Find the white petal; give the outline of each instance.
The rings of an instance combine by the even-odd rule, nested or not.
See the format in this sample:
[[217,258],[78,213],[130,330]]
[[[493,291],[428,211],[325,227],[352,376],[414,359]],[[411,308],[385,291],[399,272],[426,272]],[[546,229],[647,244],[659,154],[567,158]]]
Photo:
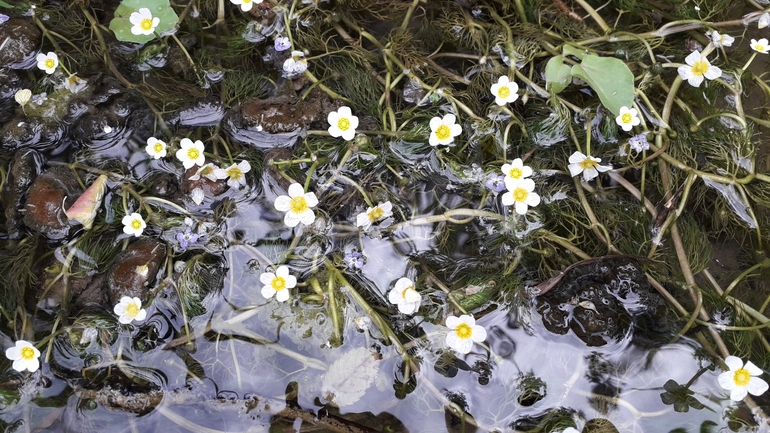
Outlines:
[[285,279],[289,274],[289,270],[287,266],[283,265],[282,265],[277,268],[275,275],[278,277],[280,277]]
[[407,287],[413,286],[413,282],[408,278],[404,277],[402,277],[395,283],[394,288],[395,290],[399,291],[399,293],[404,291]]
[[597,177],[598,177],[598,172],[595,168],[591,168],[589,169],[585,169],[583,172],[583,177],[584,181],[588,182],[593,179]]
[[517,214],[521,215],[525,215],[527,212],[528,208],[527,204],[523,202],[517,201],[515,204],[515,210]]
[[401,292],[397,288],[393,288],[388,294],[388,298],[390,303],[394,304],[398,304],[402,299]]
[[355,129],[351,128],[349,128],[341,134],[342,138],[347,141],[352,141],[355,137]]
[[293,183],[289,186],[288,191],[288,193],[289,197],[293,198],[297,197],[302,196],[305,194],[304,189],[302,185],[298,183]]
[[479,325],[476,325],[472,327],[472,332],[471,339],[475,342],[482,342],[486,339],[487,335],[486,331],[483,327]]
[[275,289],[274,289],[269,285],[264,285],[261,290],[261,294],[265,299],[269,299],[273,297],[276,293]]
[[539,195],[531,191],[525,201],[525,203],[529,206],[534,207],[540,204],[541,199]]
[[576,151],[572,154],[571,154],[568,160],[569,162],[574,164],[578,164],[585,160],[586,159],[586,155],[578,151]]
[[314,193],[313,192],[309,192],[304,194],[304,196],[306,203],[308,207],[314,207],[318,204],[318,200]]
[[346,106],[343,106],[339,108],[337,112],[340,117],[346,118],[351,117],[352,113],[350,108]]
[[366,230],[371,226],[371,220],[370,220],[368,215],[366,212],[362,212],[357,215],[356,220],[356,226],[359,227],[363,227],[365,231]]
[[413,303],[405,302],[399,302],[398,305],[398,311],[404,314],[411,314],[415,312],[417,306]]
[[690,77],[687,79],[688,83],[694,87],[699,87],[702,82],[703,82],[704,78],[702,75],[694,75]]
[[455,124],[450,127],[450,133],[452,137],[454,137],[460,135],[462,132],[462,126],[458,124]]
[[711,65],[710,65],[704,75],[707,79],[712,80],[713,80],[720,77],[722,73],[721,69],[718,67]]
[[290,289],[295,287],[297,283],[297,279],[295,276],[291,275],[286,275],[285,280],[286,288]]
[[470,352],[473,346],[473,341],[470,339],[461,339],[455,344],[454,348],[457,352],[462,354],[466,354]]
[[282,212],[286,212],[290,210],[291,197],[285,195],[281,195],[276,198],[274,204],[275,209]]
[[688,80],[693,76],[692,74],[692,70],[691,66],[686,65],[682,65],[677,68],[677,71],[682,80]]
[[734,375],[733,371],[728,371],[719,374],[717,379],[719,384],[722,388],[727,390],[731,390],[736,387],[734,380]]
[[443,117],[442,122],[443,124],[450,125],[454,124],[456,121],[456,116],[453,114],[447,114]]
[[457,347],[460,339],[454,331],[450,331],[446,336],[446,340],[445,338],[446,345],[454,349]]
[[441,143],[440,142],[438,138],[435,133],[431,133],[430,137],[429,138],[429,144],[432,146],[437,146]]
[[747,395],[747,391],[746,387],[737,387],[733,389],[732,388],[730,395],[731,400],[735,401],[739,401],[743,400],[746,396]]
[[[701,53],[697,51],[693,51],[692,53],[688,55],[685,59],[685,63],[691,66],[695,65],[697,61],[701,61],[702,55],[701,57]],[[707,59],[704,60],[708,61]]]
[[5,352],[6,356],[9,360],[15,360],[21,358],[21,347],[11,347],[5,350],[7,351]]
[[262,273],[260,276],[260,282],[266,285],[268,285],[272,283],[276,276],[274,273],[266,272],[267,273]]
[[338,125],[339,117],[338,113],[333,111],[328,114],[327,119],[328,123],[333,126],[335,127]]
[[136,26],[140,26],[142,19],[143,21],[143,16],[138,12],[134,12],[130,15],[129,19],[130,23]]
[[516,202],[511,191],[506,191],[508,192],[503,193],[501,197],[501,203],[506,206],[509,206],[514,205],[515,201]]
[[349,120],[350,124],[349,128],[354,130],[358,127],[359,123],[359,120],[357,116],[353,116],[351,115],[348,120]]
[[309,225],[313,223],[315,220],[315,215],[313,211],[309,209],[308,209],[297,216],[299,217],[301,223],[305,225]]
[[419,303],[421,299],[421,296],[416,290],[412,289],[408,289],[405,294],[404,299],[406,302],[411,303]]
[[276,300],[280,302],[284,302],[288,300],[290,296],[290,293],[288,289],[283,289],[285,290],[278,291],[276,295]]
[[140,310],[137,315],[133,320],[139,322],[143,321],[146,317],[147,313],[145,309],[140,309]]
[[284,219],[284,223],[285,223],[287,227],[294,227],[298,225],[300,221],[300,216],[295,213],[290,211],[285,214]]
[[430,122],[429,125],[432,131],[435,131],[441,126],[442,122],[441,118],[437,117],[433,117]]
[[568,164],[568,170],[570,171],[570,175],[573,177],[578,175],[583,172],[583,168],[581,167],[579,163]]
[[768,390],[768,384],[763,380],[757,377],[751,377],[749,383],[746,387],[746,390],[751,394],[757,396],[761,395]]
[[462,323],[464,323],[457,317],[453,316],[449,316],[448,318],[447,316],[445,323],[447,327],[454,331],[455,328]]
[[750,361],[747,361],[743,368],[747,370],[751,376],[759,376],[763,374],[763,371]]

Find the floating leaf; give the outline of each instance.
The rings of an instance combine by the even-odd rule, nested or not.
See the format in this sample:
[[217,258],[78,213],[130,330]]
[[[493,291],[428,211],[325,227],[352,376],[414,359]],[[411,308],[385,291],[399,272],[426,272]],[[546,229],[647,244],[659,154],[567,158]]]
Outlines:
[[367,348],[360,347],[346,353],[331,365],[322,382],[322,391],[325,398],[340,407],[348,406],[358,401],[373,382],[377,375],[379,368],[377,361]]
[[74,220],[82,224],[85,229],[90,229],[101,204],[104,193],[106,189],[107,175],[100,175],[93,183],[76,201],[69,209],[65,210],[65,213],[69,219]]
[[132,13],[137,12],[141,8],[148,8],[151,12],[153,17],[157,17],[161,20],[155,29],[155,33],[160,34],[169,30],[174,29],[179,20],[178,16],[170,6],[168,0],[124,0],[116,10],[109,27],[115,34],[117,39],[122,41],[140,43],[145,43],[155,38],[155,35],[134,35],[131,31],[132,25],[129,19]]
[[546,90],[552,91],[556,93],[559,93],[565,89],[571,82],[571,67],[568,65],[563,63],[563,56],[559,55],[550,59],[546,65],[545,71],[546,81]]
[[609,57],[601,57],[586,53],[581,63],[572,67],[571,74],[587,82],[599,97],[603,105],[615,115],[619,115],[621,106],[632,106],[635,91],[633,74],[623,61]]
[[694,392],[673,380],[668,380],[664,385],[665,392],[660,394],[662,402],[667,405],[673,405],[675,412],[688,412],[690,407],[697,410],[703,409],[705,406],[693,396]]

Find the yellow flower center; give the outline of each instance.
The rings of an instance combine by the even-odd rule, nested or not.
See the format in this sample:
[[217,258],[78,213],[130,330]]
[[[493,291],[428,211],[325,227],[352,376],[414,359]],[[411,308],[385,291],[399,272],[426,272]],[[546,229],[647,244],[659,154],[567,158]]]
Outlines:
[[507,86],[501,86],[498,90],[498,96],[501,98],[505,98],[509,97],[510,93],[510,88]]
[[368,217],[371,221],[376,221],[380,219],[384,214],[384,210],[378,207],[376,207],[367,213]]
[[692,66],[691,70],[694,75],[699,76],[703,75],[707,72],[709,67],[709,63],[706,61],[701,61],[703,60],[695,62],[696,63]]
[[243,3],[246,4],[250,4],[252,0],[243,0]]
[[157,153],[159,153],[163,151],[164,147],[162,143],[158,142],[156,142],[153,147],[154,151]]
[[527,190],[523,188],[516,188],[513,192],[513,196],[515,201],[520,202],[524,202],[528,196],[528,194],[529,194]]
[[626,113],[621,116],[622,123],[628,124],[632,122],[633,118],[631,114],[630,113]]
[[133,229],[137,230],[142,228],[142,223],[140,220],[136,219],[135,219],[131,221],[131,224],[130,224]]
[[198,159],[200,155],[200,151],[196,148],[191,148],[187,150],[187,155],[190,160],[196,160]]
[[141,21],[140,26],[144,31],[151,30],[153,27],[153,22],[152,20],[148,18],[145,18]]
[[750,373],[745,369],[742,368],[735,371],[733,380],[736,385],[744,387],[748,385],[750,381],[751,377]]
[[140,309],[135,303],[130,303],[126,308],[126,315],[132,318],[136,317],[139,313]]
[[338,121],[338,128],[342,131],[347,131],[350,127],[350,121],[346,118],[340,118]]
[[55,63],[54,59],[48,58],[45,62],[45,64],[46,68],[51,69],[55,67]]
[[308,205],[303,195],[298,197],[291,198],[290,207],[290,211],[294,213],[299,214],[304,212],[308,209]]
[[278,291],[286,289],[286,281],[284,278],[276,276],[271,283],[272,288],[277,292]]
[[582,161],[579,163],[580,167],[584,169],[584,170],[596,168],[597,162],[587,157]]
[[238,180],[242,177],[243,174],[239,167],[234,167],[232,168],[231,168],[226,172],[231,179]]
[[458,337],[462,339],[466,339],[471,338],[472,332],[472,328],[468,325],[464,323],[462,323],[456,327],[455,331]]
[[30,347],[25,347],[21,349],[21,357],[25,360],[30,360],[34,359],[35,354],[33,349]]
[[523,177],[523,173],[521,169],[519,168],[512,168],[509,173],[509,176],[514,179],[519,179]]
[[765,46],[760,44],[756,44],[754,47],[755,50],[760,51],[765,51]]
[[409,285],[411,286],[406,287],[402,292],[402,298],[405,299],[406,297],[406,293],[411,289],[413,289],[413,286]]
[[435,132],[436,136],[439,140],[445,140],[451,137],[451,134],[449,126],[442,124],[443,125],[439,126]]

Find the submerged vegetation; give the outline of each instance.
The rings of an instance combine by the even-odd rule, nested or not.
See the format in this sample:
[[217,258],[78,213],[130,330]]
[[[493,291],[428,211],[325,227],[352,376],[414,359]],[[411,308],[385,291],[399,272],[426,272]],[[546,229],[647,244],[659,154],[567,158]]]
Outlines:
[[187,431],[246,431],[255,426],[273,431],[610,431],[707,431],[716,425],[735,431],[770,425],[766,377],[770,359],[767,309],[770,301],[770,147],[766,139],[770,87],[767,83],[769,11],[761,2],[653,0],[262,0],[87,0],[8,3],[0,0],[0,151],[4,216],[0,244],[0,335],[7,358],[0,360],[0,427],[9,431],[94,431],[130,419],[132,427],[168,425]]

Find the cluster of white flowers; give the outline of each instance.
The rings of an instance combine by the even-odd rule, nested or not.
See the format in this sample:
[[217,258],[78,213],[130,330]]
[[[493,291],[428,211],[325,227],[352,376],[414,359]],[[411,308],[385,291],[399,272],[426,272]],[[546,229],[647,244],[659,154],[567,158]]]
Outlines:
[[540,196],[534,192],[535,184],[533,180],[528,178],[534,173],[531,167],[523,165],[523,161],[519,158],[515,158],[510,164],[506,163],[501,168],[504,175],[504,181],[507,191],[502,194],[501,200],[503,205],[508,206],[513,206],[517,214],[522,215],[526,214],[529,207],[537,206],[540,202]]

